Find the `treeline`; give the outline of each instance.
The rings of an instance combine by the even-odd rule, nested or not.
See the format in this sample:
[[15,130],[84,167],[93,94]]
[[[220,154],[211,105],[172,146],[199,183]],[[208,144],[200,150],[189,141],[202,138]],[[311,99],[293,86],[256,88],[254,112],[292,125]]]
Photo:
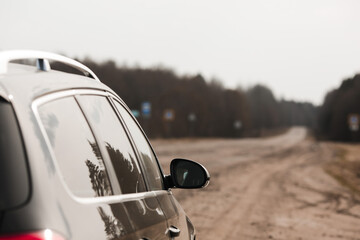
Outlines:
[[[148,69],[137,67],[118,66],[112,61],[97,63],[88,58],[81,61],[96,73],[103,83],[109,86],[126,102],[130,109],[141,111],[142,102],[151,102],[151,113],[149,117],[139,115],[138,120],[150,137],[185,137],[190,136],[213,137],[232,137],[255,136],[265,129],[272,129],[300,125],[314,128],[316,121],[316,107],[309,103],[301,103],[283,100],[277,100],[270,89],[261,85],[257,85],[246,90],[240,89],[233,90],[224,88],[220,82],[216,80],[207,81],[202,75],[191,75],[179,76],[169,69],[162,67]],[[67,67],[56,63],[55,68],[72,72]],[[167,112],[174,116],[167,118],[163,115]]]
[[283,127],[298,126],[305,126],[311,129],[314,129],[316,125],[317,108],[311,103],[282,100],[278,101],[274,96],[271,90],[261,85],[257,85],[247,90],[246,95],[246,99],[248,103],[251,122],[250,126],[252,131],[257,130]]
[[355,129],[351,130],[349,122],[351,117],[355,118],[355,119],[360,117],[360,73],[351,78],[343,80],[339,88],[328,92],[322,105],[319,110],[317,134],[320,139],[323,139],[339,141],[360,141],[360,131]]

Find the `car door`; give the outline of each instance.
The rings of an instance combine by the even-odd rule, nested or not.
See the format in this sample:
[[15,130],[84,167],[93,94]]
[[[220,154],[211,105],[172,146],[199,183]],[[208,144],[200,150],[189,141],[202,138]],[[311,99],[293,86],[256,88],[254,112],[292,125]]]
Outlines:
[[139,239],[136,235],[128,215],[127,208],[123,197],[114,196],[114,191],[117,187],[116,183],[110,181],[111,170],[112,168],[99,150],[99,145],[75,98],[71,94],[74,92],[63,92],[55,94],[49,95],[37,100],[34,104],[34,110],[36,114],[52,156],[53,162],[51,175],[60,176],[59,184],[55,184],[56,188],[54,192],[49,194],[56,194],[57,205],[52,213],[60,212],[66,231],[65,235],[74,240],[89,239],[99,240],[104,239],[114,239],[135,240]]
[[[167,219],[168,225],[167,233],[170,238],[175,238],[181,240],[190,239],[190,235],[192,232],[192,226],[188,227],[188,223],[184,212],[180,205],[173,196],[172,191],[165,189],[162,171],[155,154],[146,136],[136,121],[126,108],[118,101],[114,99],[114,104],[119,112],[129,131],[133,142],[137,149],[140,160],[143,167],[146,178],[146,182],[148,183],[148,188],[156,194],[158,200]],[[180,235],[177,236],[176,231],[180,231]],[[171,237],[171,235],[175,236],[177,237]],[[172,233],[173,230],[176,233]]]
[[[154,192],[150,191],[148,181],[144,179],[143,166],[138,162],[139,154],[133,143],[129,138],[127,128],[125,128],[120,117],[108,97],[104,96],[85,94],[81,94],[76,97],[88,120],[94,132],[99,144],[101,152],[103,152],[104,158],[109,159],[113,168],[114,175],[110,176],[113,182],[118,182],[118,187],[114,189],[114,194],[128,196],[122,203],[125,208],[130,221],[138,239],[145,239],[152,240],[157,239],[162,240],[169,239],[167,232],[167,223],[165,215]],[[163,180],[158,177],[159,182]]]

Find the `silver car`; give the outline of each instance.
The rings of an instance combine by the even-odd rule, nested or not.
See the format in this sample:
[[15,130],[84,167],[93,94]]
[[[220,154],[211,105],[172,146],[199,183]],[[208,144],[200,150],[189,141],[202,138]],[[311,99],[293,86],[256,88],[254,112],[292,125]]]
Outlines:
[[[169,176],[164,175],[156,157],[155,153],[142,129],[125,104],[117,94],[99,81],[98,77],[89,69],[77,61],[51,53],[32,51],[0,51],[0,239],[27,240],[31,239],[58,240],[72,239],[76,240],[127,239],[196,239],[194,227],[182,208],[171,192],[171,188],[204,188],[209,182],[210,176],[206,169],[198,163],[184,159],[174,159],[171,163]],[[85,76],[51,70],[49,61],[58,61],[80,70]],[[36,67],[9,62],[33,58],[36,62]]]

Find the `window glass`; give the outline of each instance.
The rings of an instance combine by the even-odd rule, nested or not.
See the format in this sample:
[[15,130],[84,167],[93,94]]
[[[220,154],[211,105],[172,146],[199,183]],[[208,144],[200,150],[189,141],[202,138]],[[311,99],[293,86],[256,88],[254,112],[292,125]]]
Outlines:
[[127,111],[121,104],[114,100],[116,106],[124,120],[128,128],[130,133],[132,136],[136,146],[141,156],[141,160],[143,161],[146,175],[147,175],[147,179],[151,190],[159,190],[163,189],[162,179],[160,170],[158,165],[157,160],[147,140],[138,125]]
[[92,197],[113,195],[109,180],[102,157],[97,144],[86,120],[74,98],[69,97],[47,103],[39,107],[39,111],[40,117],[49,139],[64,180],[69,188],[76,196],[83,197]]
[[126,133],[117,115],[106,97],[95,96],[91,95],[83,95],[78,98],[86,114],[88,119],[98,135],[107,150],[109,156],[115,171],[122,193],[133,193],[146,191],[145,185],[140,168],[136,159],[136,156]]
[[18,126],[16,117],[11,104],[5,101],[0,98],[0,212],[7,209],[16,207],[24,203],[27,199],[30,193],[30,188],[25,155],[25,151]]

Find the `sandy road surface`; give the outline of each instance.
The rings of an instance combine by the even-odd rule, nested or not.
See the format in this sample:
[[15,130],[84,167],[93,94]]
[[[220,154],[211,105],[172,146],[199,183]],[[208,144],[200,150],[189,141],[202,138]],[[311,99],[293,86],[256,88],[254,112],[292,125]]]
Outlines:
[[347,188],[343,187],[324,171],[324,165],[334,157],[334,150],[327,144],[323,143],[319,144],[306,137],[306,130],[302,128],[292,128],[286,133],[279,136],[263,139],[226,140],[222,139],[151,141],[166,172],[171,159],[177,157],[189,158],[202,163],[208,168],[212,176],[211,182],[208,188],[200,190],[173,190],[176,196],[197,228],[198,239],[306,239],[360,239],[360,202],[358,196],[353,195]]

